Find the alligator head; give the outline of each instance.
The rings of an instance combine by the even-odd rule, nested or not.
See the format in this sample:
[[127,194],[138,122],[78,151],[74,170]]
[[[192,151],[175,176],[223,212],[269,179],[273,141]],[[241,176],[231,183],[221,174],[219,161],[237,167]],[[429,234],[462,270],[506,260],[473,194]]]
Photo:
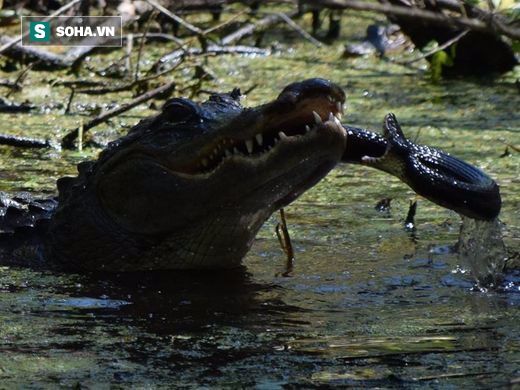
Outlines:
[[202,104],[180,98],[169,100],[159,115],[142,121],[124,137],[110,145],[95,162],[79,164],[79,177],[59,180],[59,205],[48,230],[46,249],[51,260],[76,269],[123,271],[160,269],[225,268],[237,266],[250,247],[257,232],[266,219],[276,210],[287,205],[320,180],[338,163],[345,149],[346,133],[339,121],[345,96],[340,88],[323,79],[313,79],[288,85],[273,102],[254,108],[242,108],[238,89],[226,94],[215,94]]

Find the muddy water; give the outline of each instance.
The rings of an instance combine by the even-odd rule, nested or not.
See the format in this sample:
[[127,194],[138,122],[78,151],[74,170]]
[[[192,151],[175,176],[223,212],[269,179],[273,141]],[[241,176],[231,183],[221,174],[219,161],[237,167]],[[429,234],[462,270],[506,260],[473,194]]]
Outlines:
[[[138,388],[183,385],[274,388],[286,385],[336,385],[425,388],[477,387],[492,388],[520,382],[520,275],[508,272],[502,292],[475,292],[471,276],[450,249],[458,240],[460,217],[420,198],[414,234],[402,229],[409,201],[416,196],[397,180],[368,168],[340,165],[318,185],[285,210],[296,253],[296,263],[291,277],[282,277],[285,261],[274,234],[276,215],[265,225],[244,263],[244,269],[234,273],[135,275],[118,276],[62,274],[4,267],[0,269],[0,379],[2,386],[133,386]],[[278,45],[285,51],[267,58],[218,57],[209,59],[206,65],[217,76],[204,87],[221,91],[237,86],[245,90],[257,85],[243,103],[253,105],[275,96],[286,83],[310,77],[328,77],[344,87],[348,96],[346,123],[380,130],[384,113],[395,112],[409,138],[441,148],[482,168],[500,183],[504,203],[502,215],[505,243],[511,257],[520,250],[520,156],[516,151],[500,159],[508,144],[520,144],[520,96],[513,82],[515,74],[494,82],[453,81],[432,85],[422,73],[370,58],[342,61],[340,43],[321,50],[289,38]],[[30,115],[1,115],[0,132],[57,139],[93,110],[123,102],[130,94],[75,98],[71,115],[62,115],[69,91],[63,87],[48,88],[41,80],[73,78],[65,74],[31,72],[26,82],[28,90],[11,98],[28,99],[45,107]],[[73,164],[96,155],[99,149],[86,148],[83,152],[31,151],[0,147],[0,190],[13,192],[22,190],[51,195],[56,177],[74,172]],[[105,142],[153,110],[141,107],[96,129],[97,142]],[[391,211],[384,213],[375,210],[376,202],[385,197],[393,198]],[[364,29],[365,20],[357,20],[352,35]],[[109,59],[100,56],[88,66],[96,67]],[[177,76],[187,85],[190,73]],[[13,73],[0,73],[0,78],[13,78]],[[149,50],[150,62],[158,53]],[[92,76],[84,70],[83,79]]]

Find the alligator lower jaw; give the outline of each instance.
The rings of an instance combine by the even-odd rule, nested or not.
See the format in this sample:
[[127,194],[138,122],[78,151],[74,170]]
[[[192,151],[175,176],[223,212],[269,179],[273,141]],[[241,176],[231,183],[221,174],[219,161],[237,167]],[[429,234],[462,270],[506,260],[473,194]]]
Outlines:
[[338,119],[341,115],[339,111],[333,115],[332,111],[324,122],[321,118],[320,115],[313,111],[313,124],[302,125],[300,129],[293,129],[289,131],[281,129],[277,131],[270,130],[264,133],[258,133],[253,140],[240,141],[240,147],[238,142],[233,143],[229,142],[230,146],[225,149],[225,143],[221,144],[223,150],[217,150],[216,147],[213,153],[214,160],[203,158],[200,163],[199,167],[200,171],[190,172],[186,172],[175,170],[170,170],[171,173],[182,178],[204,180],[218,173],[230,165],[241,165],[252,168],[260,166],[265,163],[278,154],[287,146],[292,146],[296,147],[314,142],[317,138],[337,135],[346,137],[346,132]]

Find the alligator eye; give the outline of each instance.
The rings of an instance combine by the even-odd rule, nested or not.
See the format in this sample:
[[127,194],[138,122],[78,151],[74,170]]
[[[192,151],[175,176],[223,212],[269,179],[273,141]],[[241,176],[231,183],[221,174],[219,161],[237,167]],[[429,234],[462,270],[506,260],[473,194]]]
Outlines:
[[165,103],[163,107],[161,116],[167,121],[171,123],[186,122],[195,118],[199,116],[199,109],[198,105],[190,100],[181,98],[175,98],[169,100]]

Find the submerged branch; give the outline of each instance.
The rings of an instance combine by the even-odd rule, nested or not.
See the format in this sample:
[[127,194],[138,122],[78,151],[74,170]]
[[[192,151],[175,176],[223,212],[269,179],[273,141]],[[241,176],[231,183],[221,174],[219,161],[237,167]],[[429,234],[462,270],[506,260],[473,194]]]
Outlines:
[[0,144],[5,145],[17,147],[32,148],[47,148],[52,146],[48,140],[36,139],[31,138],[0,134]]

